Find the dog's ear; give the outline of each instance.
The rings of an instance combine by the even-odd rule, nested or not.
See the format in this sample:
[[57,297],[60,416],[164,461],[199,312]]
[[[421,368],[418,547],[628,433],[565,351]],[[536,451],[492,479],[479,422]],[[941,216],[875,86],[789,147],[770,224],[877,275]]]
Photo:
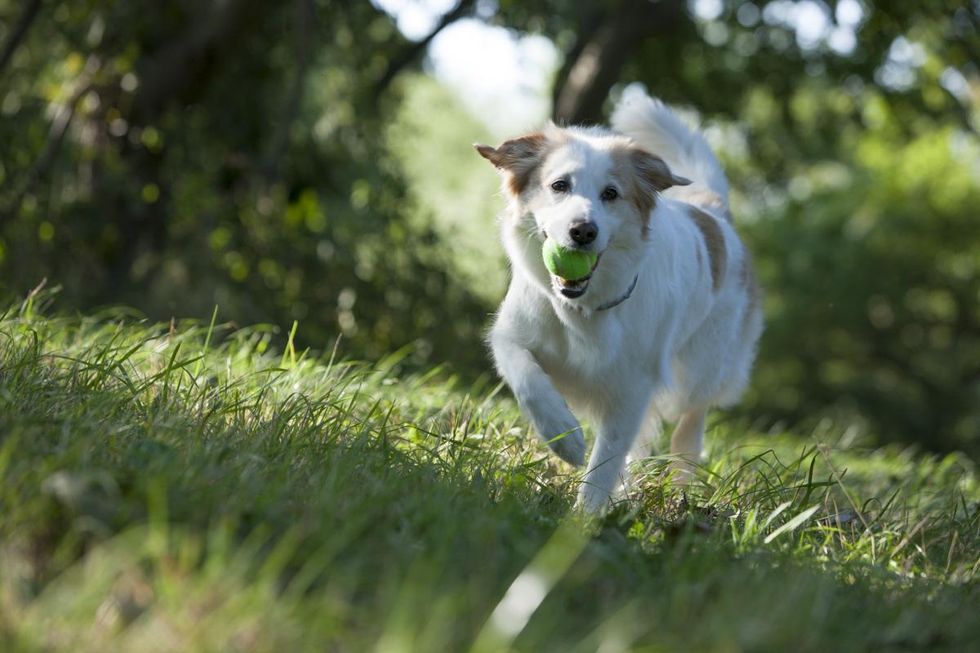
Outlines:
[[536,132],[531,134],[514,139],[505,142],[496,149],[487,145],[473,144],[478,153],[489,161],[504,174],[507,188],[515,195],[519,195],[527,185],[530,180],[531,174],[540,162],[545,150],[548,139],[542,132]]
[[657,193],[673,186],[691,184],[690,180],[673,174],[663,159],[635,146],[630,145],[615,151],[616,160],[626,187],[626,196],[635,206],[641,219],[644,238],[647,234],[649,226],[649,215],[655,204]]
[[633,164],[642,184],[648,187],[651,191],[658,192],[674,186],[680,186],[692,184],[691,180],[673,174],[663,159],[639,148],[633,148],[630,153]]

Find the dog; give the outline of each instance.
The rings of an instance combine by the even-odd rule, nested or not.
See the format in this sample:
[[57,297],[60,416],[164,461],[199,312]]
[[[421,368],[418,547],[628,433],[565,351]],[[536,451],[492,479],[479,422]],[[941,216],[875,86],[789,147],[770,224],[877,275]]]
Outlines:
[[[707,410],[735,404],[747,384],[763,326],[760,297],[749,252],[736,234],[729,211],[727,176],[702,135],[685,124],[672,110],[634,85],[627,88],[614,111],[610,127],[559,127],[550,122],[543,130],[504,142],[501,146],[473,145],[500,172],[507,207],[501,219],[503,244],[512,269],[510,284],[487,337],[495,366],[536,431],[558,456],[575,466],[583,465],[586,445],[576,413],[592,420],[598,432],[578,494],[577,506],[590,514],[606,511],[626,482],[628,460],[645,456],[663,418],[677,421],[670,442],[675,476],[689,480],[700,459]],[[565,247],[595,253],[599,256],[588,277],[569,281],[550,274],[542,259],[542,245],[549,237]]]

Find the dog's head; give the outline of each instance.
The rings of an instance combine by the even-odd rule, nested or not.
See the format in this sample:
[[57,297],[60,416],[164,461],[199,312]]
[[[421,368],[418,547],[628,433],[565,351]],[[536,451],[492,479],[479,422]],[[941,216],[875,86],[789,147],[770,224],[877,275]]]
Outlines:
[[505,142],[497,148],[476,144],[475,149],[501,172],[512,209],[510,219],[518,221],[517,227],[528,236],[528,263],[534,276],[550,279],[552,289],[565,299],[575,299],[585,294],[592,274],[582,280],[567,280],[552,276],[545,270],[540,254],[542,242],[549,237],[567,248],[589,251],[599,255],[596,266],[601,266],[603,253],[609,250],[633,250],[648,236],[651,214],[659,192],[671,186],[689,184],[689,180],[673,175],[662,159],[637,147],[627,138],[599,129],[564,129],[550,124],[544,130]]

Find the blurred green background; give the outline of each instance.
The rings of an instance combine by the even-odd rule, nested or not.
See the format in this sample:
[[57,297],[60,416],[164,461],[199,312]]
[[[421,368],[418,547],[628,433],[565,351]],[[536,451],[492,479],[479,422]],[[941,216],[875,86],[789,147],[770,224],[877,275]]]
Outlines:
[[222,321],[275,323],[285,335],[296,320],[298,344],[329,351],[340,334],[342,356],[374,359],[406,346],[408,367],[442,366],[466,381],[491,373],[481,336],[508,279],[494,218],[502,205],[495,174],[470,148],[472,141],[496,142],[552,117],[561,122],[601,122],[625,84],[637,80],[667,101],[695,110],[733,179],[735,216],[756,255],[765,292],[768,324],[751,394],[736,412],[762,424],[847,423],[869,438],[980,455],[980,11],[979,1],[875,2],[864,0],[625,0],[584,3],[552,0],[346,2],[231,0],[0,0],[0,290],[7,300],[23,296],[42,281],[60,288],[56,309],[88,311],[110,304],[130,306],[153,319],[210,316],[216,304]]

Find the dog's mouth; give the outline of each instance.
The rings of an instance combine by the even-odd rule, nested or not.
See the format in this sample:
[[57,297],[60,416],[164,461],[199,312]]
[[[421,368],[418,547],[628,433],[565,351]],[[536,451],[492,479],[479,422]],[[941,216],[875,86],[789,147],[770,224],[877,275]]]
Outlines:
[[552,285],[556,293],[570,299],[575,299],[584,295],[588,288],[591,279],[603,255],[600,253],[588,274],[581,278],[573,280],[565,279],[556,275],[551,275]]
[[578,298],[585,294],[588,287],[590,278],[586,278],[572,281],[560,278],[556,276],[552,276],[552,284],[556,292],[567,298],[572,299]]

